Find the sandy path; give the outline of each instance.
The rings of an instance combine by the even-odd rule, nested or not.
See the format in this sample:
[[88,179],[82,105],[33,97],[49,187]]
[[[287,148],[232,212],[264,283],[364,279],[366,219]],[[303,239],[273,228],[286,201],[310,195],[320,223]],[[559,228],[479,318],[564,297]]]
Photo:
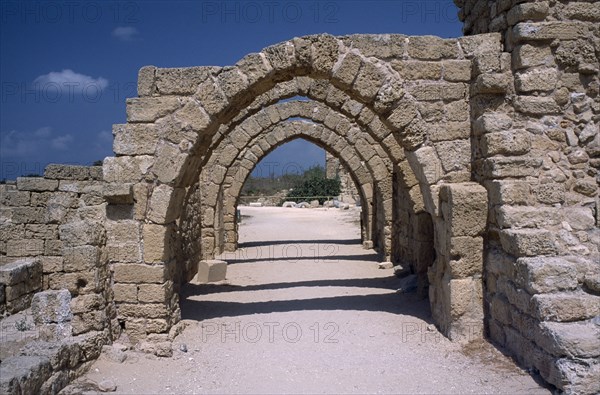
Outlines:
[[[360,247],[356,212],[322,209],[242,208],[243,222],[240,228],[241,250],[223,256],[229,263],[227,285],[186,286],[182,296],[182,314],[189,326],[175,341],[173,358],[160,358],[132,352],[123,364],[100,359],[84,379],[97,382],[110,378],[122,393],[550,393],[487,343],[477,345],[477,357],[444,338],[432,324],[427,301],[418,299],[415,294],[397,294],[398,280],[390,270],[376,269],[376,255]],[[184,344],[187,352],[179,350]]]

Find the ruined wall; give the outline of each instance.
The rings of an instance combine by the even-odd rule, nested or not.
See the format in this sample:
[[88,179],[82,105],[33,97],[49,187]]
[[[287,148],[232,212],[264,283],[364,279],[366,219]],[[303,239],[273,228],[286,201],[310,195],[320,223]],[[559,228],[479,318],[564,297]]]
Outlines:
[[360,205],[360,195],[354,182],[347,169],[340,163],[339,159],[328,153],[326,153],[326,177],[331,179],[340,178],[341,190],[339,198],[341,202]]
[[[499,63],[476,64],[472,109],[475,177],[487,188],[490,202],[488,240],[485,255],[485,294],[489,334],[492,339],[507,348],[524,366],[540,372],[544,379],[568,392],[594,393],[600,391],[599,330],[594,321],[600,313],[600,241],[598,192],[600,160],[600,74],[600,2],[501,1],[489,2],[458,1],[467,35],[491,31],[500,32],[506,53]],[[583,339],[596,339],[587,345]]]
[[5,292],[4,300],[0,299],[0,311],[13,314],[30,307],[35,324],[36,338],[17,354],[2,361],[1,393],[56,393],[72,379],[84,371],[90,362],[97,358],[103,345],[116,338],[120,331],[113,299],[112,276],[108,261],[119,249],[114,249],[114,242],[121,237],[112,233],[107,218],[101,167],[51,165],[46,168],[44,177],[20,177],[15,184],[0,185],[0,288]]

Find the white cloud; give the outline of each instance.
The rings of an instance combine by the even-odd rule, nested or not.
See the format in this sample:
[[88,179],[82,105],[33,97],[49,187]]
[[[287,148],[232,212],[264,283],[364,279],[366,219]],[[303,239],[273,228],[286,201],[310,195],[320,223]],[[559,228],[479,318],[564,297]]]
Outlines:
[[116,27],[112,32],[113,37],[114,37],[122,41],[132,41],[138,38],[139,32],[135,27],[128,26],[124,26],[122,27]]
[[53,136],[53,132],[51,127],[46,126],[38,129],[32,132],[25,132],[14,130],[0,134],[0,155],[4,158],[22,158],[39,154],[47,151],[49,147],[55,150],[67,150],[74,139],[71,134]]
[[67,150],[69,145],[74,139],[73,139],[72,135],[68,134],[65,135],[56,137],[51,140],[51,145],[54,149],[59,150]]
[[50,72],[50,73],[38,76],[34,81],[38,89],[45,89],[51,87],[58,89],[67,89],[74,92],[81,92],[91,86],[95,86],[97,90],[102,90],[108,86],[108,80],[102,77],[95,78],[83,74],[77,73],[70,69],[65,69],[59,72]]

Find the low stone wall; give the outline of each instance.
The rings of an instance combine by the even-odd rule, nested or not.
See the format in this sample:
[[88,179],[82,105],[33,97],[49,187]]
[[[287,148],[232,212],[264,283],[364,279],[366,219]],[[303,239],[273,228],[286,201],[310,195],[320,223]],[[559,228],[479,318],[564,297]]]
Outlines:
[[20,354],[3,360],[0,366],[0,393],[56,393],[86,368],[87,363],[97,358],[103,345],[119,336],[120,329],[113,300],[112,273],[108,264],[107,239],[107,205],[104,194],[114,196],[115,192],[109,188],[105,191],[101,167],[49,165],[43,177],[21,177],[12,185],[0,185],[0,309],[6,314],[12,314],[30,307],[35,310],[36,301],[57,294],[63,295],[68,320],[59,323],[56,318],[56,309],[48,308],[34,311],[39,339],[21,350]]

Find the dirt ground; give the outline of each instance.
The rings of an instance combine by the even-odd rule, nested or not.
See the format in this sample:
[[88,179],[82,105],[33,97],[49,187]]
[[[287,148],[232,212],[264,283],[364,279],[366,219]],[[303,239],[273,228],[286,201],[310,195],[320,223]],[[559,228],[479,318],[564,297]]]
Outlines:
[[399,279],[394,276],[392,269],[377,269],[377,256],[360,245],[357,209],[243,208],[239,250],[222,256],[228,263],[227,281],[221,284],[186,286],[182,293],[182,316],[188,326],[175,340],[173,358],[160,358],[131,351],[126,352],[127,358],[123,363],[104,356],[95,363],[81,382],[113,382],[119,393],[481,393],[545,394],[549,392],[486,341],[464,346],[449,341],[438,332],[432,323],[427,300],[420,300],[415,293],[398,293]]

